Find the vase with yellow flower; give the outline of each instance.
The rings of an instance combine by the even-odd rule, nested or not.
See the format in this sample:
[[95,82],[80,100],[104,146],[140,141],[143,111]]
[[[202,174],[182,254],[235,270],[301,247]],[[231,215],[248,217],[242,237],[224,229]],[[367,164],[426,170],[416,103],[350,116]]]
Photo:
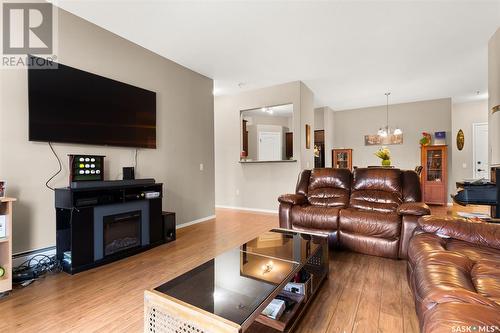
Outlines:
[[381,147],[376,153],[375,151],[375,156],[379,157],[381,160],[381,162],[382,166],[387,167],[391,165],[391,161],[390,150],[386,147]]

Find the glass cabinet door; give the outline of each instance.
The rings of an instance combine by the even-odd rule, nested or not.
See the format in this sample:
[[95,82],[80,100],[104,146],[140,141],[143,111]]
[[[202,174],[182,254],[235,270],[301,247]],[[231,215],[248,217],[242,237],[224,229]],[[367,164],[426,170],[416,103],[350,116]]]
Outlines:
[[348,168],[348,157],[346,152],[338,152],[336,158],[337,164],[337,168]]
[[443,156],[441,150],[428,150],[426,155],[427,163],[426,167],[427,169],[427,181],[441,182],[443,177]]

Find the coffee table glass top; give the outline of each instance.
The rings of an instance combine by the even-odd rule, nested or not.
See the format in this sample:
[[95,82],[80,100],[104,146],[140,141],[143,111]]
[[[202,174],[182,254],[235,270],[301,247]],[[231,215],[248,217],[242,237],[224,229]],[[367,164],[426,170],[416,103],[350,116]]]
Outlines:
[[245,252],[261,255],[288,261],[292,261],[301,264],[305,264],[310,255],[315,252],[321,246],[317,236],[310,235],[310,234],[286,231],[269,231],[250,241],[242,245],[240,249]]
[[160,286],[155,290],[236,323],[242,325],[273,292],[284,282],[291,278],[316,250],[326,243],[325,238],[283,230],[275,230],[265,233],[241,246],[226,252],[182,275]]

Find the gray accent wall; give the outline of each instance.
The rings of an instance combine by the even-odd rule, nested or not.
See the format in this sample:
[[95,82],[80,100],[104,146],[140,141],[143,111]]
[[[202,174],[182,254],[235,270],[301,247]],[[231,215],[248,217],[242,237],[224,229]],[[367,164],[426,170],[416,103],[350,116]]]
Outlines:
[[[175,211],[178,224],[184,223],[214,215],[214,134],[213,83],[211,79],[162,57],[108,31],[63,10],[59,10],[58,62],[153,91],[157,92],[157,150],[139,149],[136,178],[152,177],[164,184],[163,210]],[[45,187],[45,181],[58,170],[58,165],[47,144],[28,141],[28,108],[27,71],[22,69],[0,70],[1,80],[0,134],[0,179],[7,181],[7,195],[18,198],[14,206],[13,251],[16,253],[54,246],[56,233],[54,202],[54,193]],[[68,186],[67,154],[93,154],[106,155],[105,180],[121,179],[122,166],[134,166],[134,149],[112,147],[65,144],[53,144],[63,164],[63,172],[56,177],[51,185],[57,187]]]
[[[403,131],[403,144],[388,146],[392,154],[393,165],[402,169],[413,169],[420,164],[420,149],[419,140],[423,131],[433,133],[437,131],[445,131],[447,136],[448,152],[448,188],[450,193],[454,191],[455,185],[451,176],[452,172],[453,150],[451,145],[452,135],[452,107],[451,98],[440,99],[408,103],[389,105],[389,123],[390,127],[399,126]],[[380,165],[380,161],[374,154],[380,146],[364,146],[364,135],[371,134],[376,134],[378,129],[386,125],[386,105],[334,112],[334,134],[333,143],[335,148],[353,148],[353,166],[364,167],[372,165]]]

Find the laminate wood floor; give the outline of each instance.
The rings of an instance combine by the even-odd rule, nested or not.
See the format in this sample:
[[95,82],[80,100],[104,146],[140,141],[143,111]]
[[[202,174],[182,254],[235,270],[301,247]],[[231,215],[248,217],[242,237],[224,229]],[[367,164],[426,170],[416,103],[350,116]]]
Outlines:
[[[217,219],[179,229],[177,241],[153,249],[147,252],[98,268],[72,276],[64,273],[47,276],[25,288],[16,290],[8,297],[0,300],[0,332],[143,332],[143,292],[187,271],[223,252],[255,237],[265,231],[278,226],[277,215],[217,209]],[[346,252],[332,252],[329,278],[324,284],[297,328],[296,332],[418,332],[418,324],[411,294],[406,277],[406,262]]]

